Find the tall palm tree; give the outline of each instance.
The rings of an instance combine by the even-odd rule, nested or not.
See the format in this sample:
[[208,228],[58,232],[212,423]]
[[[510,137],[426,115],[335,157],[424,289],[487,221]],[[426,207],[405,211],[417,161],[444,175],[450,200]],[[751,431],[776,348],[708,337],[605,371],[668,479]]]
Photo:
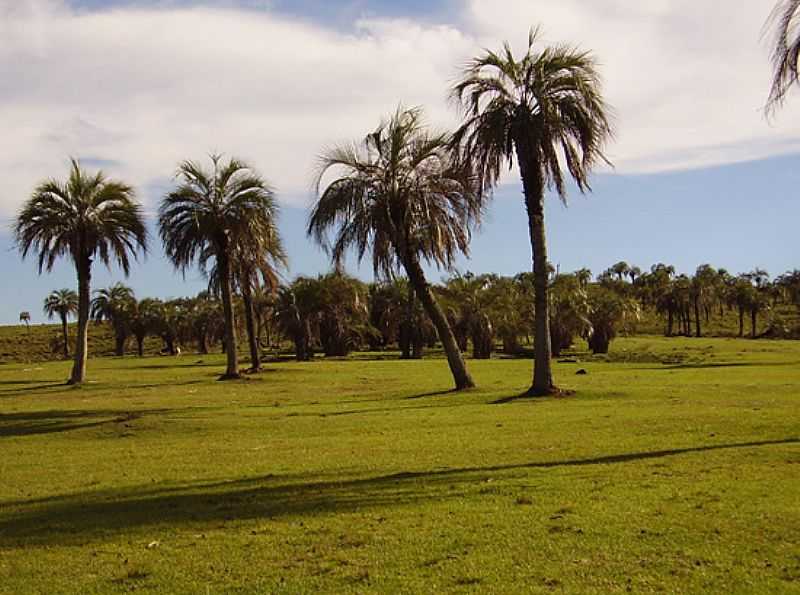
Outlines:
[[126,341],[131,331],[131,320],[136,302],[133,290],[121,283],[117,283],[109,287],[95,291],[96,296],[91,303],[91,317],[98,322],[105,320],[109,321],[114,331],[115,339],[115,356],[124,356]]
[[[420,260],[451,269],[457,252],[467,253],[471,227],[479,221],[482,211],[481,194],[470,171],[455,160],[449,148],[450,135],[426,131],[420,109],[398,109],[395,114],[359,143],[332,148],[322,156],[316,182],[318,199],[310,216],[307,233],[330,250],[334,262],[341,262],[347,249],[354,248],[360,261],[370,248],[375,274],[390,279],[401,266],[437,330],[444,347],[456,387],[460,390],[474,386],[450,326],[425,277]],[[327,233],[335,229],[335,238],[329,242]],[[322,187],[329,175],[334,179]]]
[[768,27],[773,28],[772,49],[771,57],[773,66],[773,77],[767,107],[768,113],[782,105],[791,86],[800,82],[800,29],[798,25],[800,21],[800,0],[780,0],[771,14],[767,22]]
[[548,274],[544,216],[544,197],[546,188],[554,188],[562,201],[566,200],[566,174],[573,178],[582,192],[590,189],[588,179],[593,166],[599,161],[604,161],[603,146],[612,134],[609,111],[600,93],[601,83],[593,58],[589,53],[562,45],[536,50],[537,30],[529,33],[527,53],[517,60],[507,42],[501,54],[489,51],[471,61],[464,70],[463,77],[452,89],[451,95],[464,111],[465,119],[454,138],[464,159],[475,166],[483,190],[488,191],[497,184],[503,164],[518,163],[523,186],[532,252],[535,295],[535,360],[531,395],[546,395],[556,391],[552,376],[547,289]]
[[63,352],[65,360],[69,358],[68,335],[67,324],[69,316],[75,316],[78,312],[78,295],[74,290],[68,289],[62,289],[60,290],[54,290],[44,301],[44,313],[51,319],[58,315],[62,325],[63,341]]
[[81,168],[77,160],[72,159],[69,179],[63,183],[53,179],[41,183],[19,213],[15,226],[16,243],[24,259],[30,251],[38,253],[39,272],[45,269],[50,271],[59,257],[69,256],[75,265],[78,279],[78,327],[74,363],[69,384],[81,384],[85,379],[88,348],[88,329],[90,302],[91,268],[94,259],[99,258],[108,268],[114,260],[127,277],[130,270],[130,256],[146,250],[147,232],[144,224],[140,205],[135,201],[133,188],[121,182],[110,180],[101,172],[90,174]]
[[259,246],[268,235],[273,232],[276,208],[274,194],[267,182],[252,168],[243,162],[234,158],[225,163],[219,155],[211,155],[212,169],[208,171],[196,162],[186,161],[180,164],[177,175],[180,180],[179,186],[165,196],[159,208],[159,231],[167,255],[176,267],[184,271],[196,261],[204,271],[211,258],[218,272],[225,322],[225,343],[227,358],[227,369],[221,379],[238,378],[237,345],[232,294],[233,276],[233,259],[238,246]]

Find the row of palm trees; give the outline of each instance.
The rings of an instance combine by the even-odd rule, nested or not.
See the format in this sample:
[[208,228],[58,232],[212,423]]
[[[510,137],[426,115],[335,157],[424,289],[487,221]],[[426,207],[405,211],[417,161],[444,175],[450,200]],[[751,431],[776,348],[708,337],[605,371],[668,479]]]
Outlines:
[[[466,367],[453,329],[422,271],[423,260],[450,269],[457,253],[467,254],[471,233],[479,222],[505,167],[519,166],[532,253],[535,352],[531,396],[559,392],[552,378],[549,279],[544,214],[545,191],[550,188],[566,201],[566,179],[571,177],[582,192],[589,191],[589,176],[596,164],[606,162],[603,148],[612,135],[610,109],[603,100],[598,72],[592,54],[564,45],[538,48],[538,32],[530,31],[526,54],[517,59],[507,43],[500,52],[486,51],[468,64],[450,95],[464,117],[455,133],[433,132],[424,125],[420,109],[400,109],[362,140],[324,152],[316,179],[317,200],[308,223],[308,234],[326,248],[336,264],[353,248],[361,260],[369,250],[376,275],[390,278],[402,269],[443,344],[457,390],[475,386]],[[274,192],[258,173],[242,162],[213,156],[211,171],[190,160],[179,165],[177,187],[165,196],[158,211],[159,234],[168,257],[180,271],[196,264],[213,278],[221,296],[224,315],[227,368],[223,378],[239,377],[232,293],[236,284],[247,294],[259,276],[270,280],[286,259],[277,230]],[[146,250],[147,232],[131,186],[83,170],[75,160],[66,183],[51,179],[39,185],[16,219],[15,236],[22,255],[37,253],[39,270],[51,270],[58,257],[71,257],[78,276],[78,337],[70,383],[79,384],[85,379],[92,263],[97,257],[108,266],[114,260],[127,276],[131,258]],[[775,69],[770,105],[778,105],[798,76],[799,43],[794,22],[799,0],[785,0],[776,8]]]
[[[769,313],[769,323],[762,327],[762,336],[796,336],[800,329],[785,328],[787,321],[778,314],[780,304],[800,307],[800,271],[787,272],[771,282],[766,272],[759,269],[737,276],[703,264],[693,276],[675,274],[674,267],[658,263],[642,274],[625,276],[624,269],[638,269],[621,262],[603,272],[594,281],[588,269],[562,274],[549,267],[549,326],[553,356],[559,356],[582,337],[594,353],[605,353],[618,332],[636,333],[643,314],[665,317],[665,335],[702,336],[701,329],[715,319],[718,326],[726,321],[729,311],[739,311],[739,336],[744,335],[744,316],[751,317],[751,337],[757,337],[756,316]],[[301,277],[281,286],[259,284],[248,302],[241,288],[233,296],[237,336],[246,335],[250,353],[250,371],[258,371],[265,349],[277,356],[287,340],[293,343],[296,360],[307,361],[318,351],[327,356],[345,356],[354,350],[400,350],[402,359],[418,358],[438,341],[438,333],[406,278],[367,284],[338,270],[318,277]],[[432,291],[443,310],[461,353],[466,353],[471,344],[473,359],[488,359],[497,348],[508,356],[526,354],[534,312],[533,274],[525,272],[512,277],[455,273],[438,285],[432,285]],[[90,308],[94,321],[107,321],[114,334],[116,355],[123,355],[127,341],[136,338],[138,355],[144,355],[144,340],[149,336],[161,339],[162,353],[175,354],[180,346],[195,345],[198,352],[204,354],[216,343],[224,345],[225,323],[218,289],[192,297],[164,301],[150,298],[137,300],[131,289],[119,283],[97,291]],[[64,352],[68,356],[67,319],[77,312],[78,295],[66,288],[54,292],[45,299],[45,312],[62,320]]]
[[[549,185],[565,198],[565,176],[572,175],[581,190],[588,190],[588,176],[595,162],[603,160],[602,147],[612,132],[594,61],[589,54],[563,45],[536,50],[537,34],[531,31],[526,55],[517,60],[506,43],[501,53],[487,52],[470,63],[451,95],[465,113],[463,125],[455,133],[433,132],[424,125],[421,109],[400,109],[361,141],[325,151],[316,177],[317,201],[310,216],[308,231],[338,263],[352,247],[361,260],[369,250],[376,274],[390,278],[402,269],[442,341],[457,390],[474,386],[451,327],[423,273],[423,260],[450,269],[457,253],[467,254],[472,230],[478,224],[504,165],[519,163],[530,229],[534,278],[536,354],[531,394],[548,394],[557,390],[552,381],[547,305],[547,261],[543,209],[545,190]],[[257,172],[242,162],[213,156],[211,171],[190,160],[179,165],[177,187],[163,198],[158,215],[159,234],[168,257],[180,271],[196,264],[216,281],[223,303],[227,359],[226,379],[239,377],[232,294],[236,282],[245,294],[261,271],[270,279],[286,260],[276,226],[277,211],[273,191]],[[147,232],[131,186],[83,171],[75,160],[67,182],[47,181],[38,187],[17,218],[16,239],[23,256],[36,252],[40,270],[50,270],[59,257],[70,256],[78,275],[78,337],[71,383],[78,384],[85,379],[87,327],[90,316],[90,281],[93,260],[99,257],[107,266],[114,260],[127,276],[131,258],[146,250]]]
[[[694,275],[676,274],[674,267],[660,263],[652,266],[649,272],[629,274],[629,283],[617,271],[627,265],[623,261],[598,276],[600,284],[610,287],[620,294],[635,298],[644,307],[652,307],[666,318],[665,335],[670,336],[676,333],[685,335],[703,337],[703,325],[710,322],[715,312],[722,318],[726,310],[735,309],[738,313],[738,336],[744,336],[745,317],[749,317],[751,327],[750,334],[754,339],[758,334],[758,318],[780,304],[792,304],[800,306],[800,271],[791,271],[781,275],[771,282],[768,273],[761,268],[734,276],[725,269],[716,269],[708,264],[699,265]],[[770,327],[765,330],[767,334],[780,335],[794,333],[792,329],[784,330]],[[780,322],[778,317],[772,317],[771,326]]]

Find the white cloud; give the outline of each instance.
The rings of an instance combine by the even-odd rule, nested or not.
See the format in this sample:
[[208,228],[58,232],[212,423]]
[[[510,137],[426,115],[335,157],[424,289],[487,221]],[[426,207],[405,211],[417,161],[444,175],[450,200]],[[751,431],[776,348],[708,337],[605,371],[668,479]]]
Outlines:
[[288,201],[305,202],[315,155],[327,144],[363,135],[400,102],[426,105],[432,121],[450,124],[455,118],[443,99],[460,63],[486,45],[494,47],[508,37],[521,52],[529,24],[543,23],[549,41],[574,41],[594,50],[603,64],[609,99],[618,112],[619,139],[608,149],[619,171],[644,171],[702,166],[796,150],[800,129],[797,106],[789,106],[771,128],[759,112],[770,80],[765,50],[757,38],[769,7],[745,0],[726,1],[727,13],[719,14],[718,0],[653,0],[636,4],[619,0],[464,1],[463,26],[437,26],[405,20],[364,20],[347,33],[282,18],[263,10],[203,7],[127,8],[99,11],[75,11],[59,0],[0,0],[0,124],[4,148],[0,162],[0,216],[8,218],[41,178],[65,173],[67,154],[109,160],[108,171],[142,187],[170,177],[179,159],[201,157],[212,150],[232,153],[252,160]]
[[770,81],[767,46],[759,40],[763,25],[771,9],[772,3],[745,0],[649,0],[643,3],[620,0],[540,0],[534,3],[523,0],[507,0],[500,9],[494,0],[468,0],[470,21],[483,42],[496,45],[496,39],[510,39],[521,52],[527,26],[541,24],[547,41],[572,43],[593,51],[600,63],[606,84],[606,97],[617,113],[617,138],[608,150],[619,171],[643,172],[699,167],[764,157],[797,149],[800,138],[800,104],[789,104],[770,127],[762,113]]

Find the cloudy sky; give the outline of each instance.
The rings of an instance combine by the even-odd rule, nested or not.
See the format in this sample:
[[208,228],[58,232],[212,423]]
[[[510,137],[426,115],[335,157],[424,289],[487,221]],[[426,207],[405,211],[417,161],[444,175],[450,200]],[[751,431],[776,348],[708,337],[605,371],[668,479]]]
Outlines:
[[[568,210],[553,200],[550,206],[552,259],[567,270],[587,265],[597,272],[621,258],[645,267],[660,259],[687,271],[706,261],[739,272],[761,265],[776,273],[800,265],[795,226],[800,210],[795,200],[800,142],[800,96],[768,122],[761,111],[769,85],[768,49],[760,33],[773,4],[768,0],[652,0],[636,3],[620,0],[359,0],[336,2],[324,0],[0,0],[0,180],[0,275],[15,282],[0,288],[0,322],[10,322],[22,308],[38,316],[43,294],[55,287],[75,285],[67,262],[50,276],[37,277],[33,262],[20,263],[7,231],[16,211],[42,177],[65,175],[70,154],[134,185],[151,213],[181,159],[217,151],[240,156],[255,164],[278,189],[283,207],[282,227],[292,258],[291,276],[326,270],[325,257],[302,237],[315,154],[332,143],[362,136],[399,103],[425,106],[432,124],[451,127],[458,118],[446,101],[446,91],[466,59],[507,39],[521,52],[529,26],[542,25],[546,42],[569,42],[594,51],[601,64],[607,99],[615,107],[617,135],[607,151],[616,168],[598,173],[590,198],[574,197]],[[529,255],[517,180],[512,173],[498,192],[490,218],[461,269],[512,273],[528,267]],[[140,293],[172,297],[195,291],[204,284],[197,276],[175,277],[154,242],[149,258],[135,270],[130,282]],[[97,273],[100,285],[119,275]]]

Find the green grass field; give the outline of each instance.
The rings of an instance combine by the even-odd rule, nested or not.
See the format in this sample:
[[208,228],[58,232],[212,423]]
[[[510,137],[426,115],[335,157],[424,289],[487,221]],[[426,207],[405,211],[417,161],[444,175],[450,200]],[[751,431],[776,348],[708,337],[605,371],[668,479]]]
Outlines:
[[268,364],[265,374],[232,383],[217,383],[223,357],[91,359],[89,385],[74,389],[64,387],[70,363],[0,365],[0,593],[190,593],[541,592],[800,593],[800,342],[642,337],[616,341],[609,357],[556,365],[558,384],[576,391],[572,398],[506,401],[527,387],[532,362],[512,359],[468,362],[481,389],[453,395],[445,360],[402,361],[358,356],[347,360]]

